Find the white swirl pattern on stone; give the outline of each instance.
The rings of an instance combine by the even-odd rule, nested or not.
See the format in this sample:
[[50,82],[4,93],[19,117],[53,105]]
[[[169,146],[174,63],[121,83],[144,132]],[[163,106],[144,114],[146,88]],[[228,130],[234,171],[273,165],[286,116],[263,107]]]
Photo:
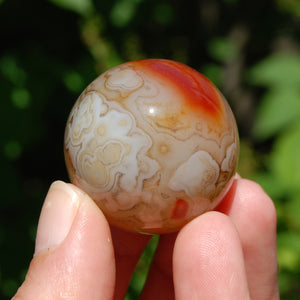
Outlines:
[[[89,92],[83,99],[74,112],[73,119],[76,120],[69,128],[68,133],[74,133],[66,138],[66,147],[74,159],[73,163],[80,177],[94,188],[99,188],[101,193],[109,191],[114,192],[120,188],[129,193],[134,193],[135,190],[142,191],[143,180],[152,176],[157,171],[158,167],[157,163],[145,155],[152,143],[150,137],[144,132],[136,127],[134,118],[119,105],[117,103],[109,102],[97,92]],[[79,124],[81,124],[81,130],[79,130]],[[81,133],[86,131],[85,136]]]
[[213,198],[215,192],[216,184],[219,174],[219,167],[215,160],[205,151],[198,151],[192,155],[188,160],[188,161],[179,166],[175,172],[170,180],[169,186],[172,190],[177,191],[184,190],[186,194],[192,198],[202,194],[209,198]]

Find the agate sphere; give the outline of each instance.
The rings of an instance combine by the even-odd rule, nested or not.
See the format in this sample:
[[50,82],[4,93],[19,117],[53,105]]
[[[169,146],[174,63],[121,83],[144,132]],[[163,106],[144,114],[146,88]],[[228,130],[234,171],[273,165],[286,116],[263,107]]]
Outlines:
[[222,94],[208,79],[197,71],[181,63],[160,59],[148,59],[124,63],[107,71],[94,80],[83,92],[73,107],[66,125],[64,147],[66,164],[71,181],[91,196],[106,216],[110,224],[126,230],[150,233],[166,233],[176,231],[192,219],[201,214],[216,207],[230,186],[236,168],[238,152],[238,134],[235,119],[229,106]]

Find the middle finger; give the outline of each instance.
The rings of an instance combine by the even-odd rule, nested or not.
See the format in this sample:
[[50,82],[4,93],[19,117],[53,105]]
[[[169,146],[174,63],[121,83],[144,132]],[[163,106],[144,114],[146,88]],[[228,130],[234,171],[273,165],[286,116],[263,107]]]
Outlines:
[[147,280],[141,295],[140,299],[144,300],[147,299],[162,299],[166,300],[170,299],[174,299],[174,289],[172,271],[172,261],[173,251],[175,240],[177,236],[177,233],[173,233],[171,234],[167,234],[161,235],[157,249],[151,266]]
[[139,233],[127,232],[117,228],[111,226],[111,230],[114,248],[115,253],[116,273],[116,283],[114,299],[124,299],[126,294],[131,277],[137,263],[143,251],[151,237],[150,235],[144,235]]

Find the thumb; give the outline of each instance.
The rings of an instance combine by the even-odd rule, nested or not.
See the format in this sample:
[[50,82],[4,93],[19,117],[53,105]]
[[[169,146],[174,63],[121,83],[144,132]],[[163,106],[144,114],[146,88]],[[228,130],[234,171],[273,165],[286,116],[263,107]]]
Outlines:
[[113,249],[109,226],[103,214],[92,200],[84,193],[73,185],[57,181],[52,184],[46,197],[41,213],[37,232],[35,252],[24,282],[12,300],[42,299],[112,299],[115,281],[115,266]]

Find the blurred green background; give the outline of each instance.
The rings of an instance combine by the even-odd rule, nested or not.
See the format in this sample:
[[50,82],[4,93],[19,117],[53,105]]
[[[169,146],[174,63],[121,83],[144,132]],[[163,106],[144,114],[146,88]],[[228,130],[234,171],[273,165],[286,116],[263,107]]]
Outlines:
[[[109,68],[125,61],[144,58],[167,58],[185,63],[205,74],[218,86],[228,100],[236,117],[240,133],[240,151],[239,171],[241,175],[259,182],[274,200],[278,215],[278,246],[279,280],[282,299],[300,299],[300,0],[294,0],[110,0],[0,0],[0,164],[1,168],[0,193],[0,299],[7,299],[12,296],[23,279],[32,256],[37,222],[44,197],[51,182],[57,179],[68,180],[65,168],[62,148],[65,123],[72,105],[83,89],[98,75]],[[145,253],[133,278],[127,299],[136,299],[143,282],[157,240],[155,236],[153,241]]]

